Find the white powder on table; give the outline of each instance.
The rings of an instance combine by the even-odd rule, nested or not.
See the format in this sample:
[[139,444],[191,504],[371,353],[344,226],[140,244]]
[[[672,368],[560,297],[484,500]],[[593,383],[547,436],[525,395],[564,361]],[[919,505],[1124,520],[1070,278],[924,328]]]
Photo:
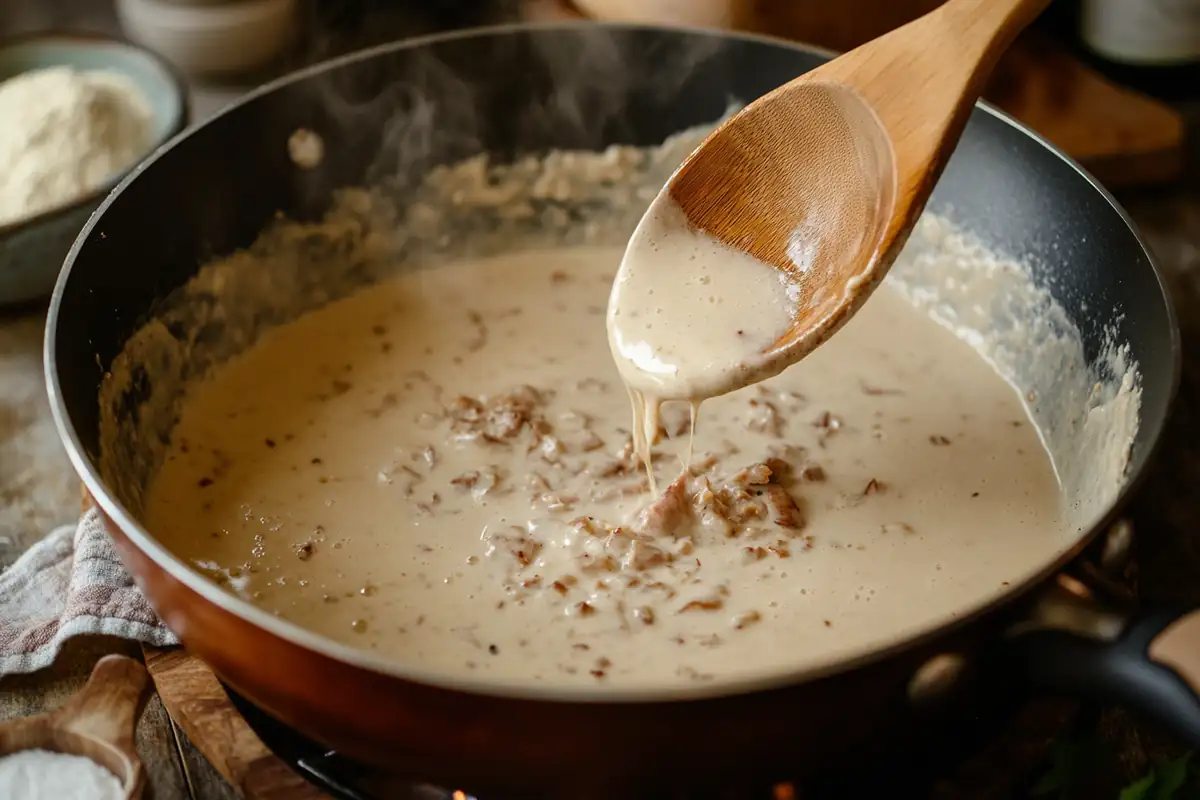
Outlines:
[[110,71],[79,71],[65,66],[25,72],[0,84],[0,221],[3,225],[74,200],[98,188],[142,157],[153,143],[153,113],[145,96],[129,77]]
[[37,749],[22,751],[0,758],[0,798],[20,798],[24,800],[122,800],[125,796],[121,783],[116,776],[89,758]]

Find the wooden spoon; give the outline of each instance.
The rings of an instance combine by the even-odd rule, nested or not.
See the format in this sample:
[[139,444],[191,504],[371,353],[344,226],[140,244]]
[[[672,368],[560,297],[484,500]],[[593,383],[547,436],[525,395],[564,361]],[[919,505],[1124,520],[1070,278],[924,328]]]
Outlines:
[[686,160],[664,188],[693,225],[717,239],[789,274],[798,286],[794,323],[762,356],[780,368],[798,361],[833,334],[863,303],[885,275],[907,239],[964,128],[970,112],[1003,50],[1048,4],[1049,0],[951,0],[933,11],[843,55],[756,100],[716,129]]
[[42,749],[90,758],[116,776],[122,784],[125,800],[139,800],[143,792],[144,772],[134,744],[135,725],[149,686],[149,675],[139,662],[124,656],[108,655],[97,662],[85,686],[65,704],[55,711],[0,724],[0,757],[29,749]]

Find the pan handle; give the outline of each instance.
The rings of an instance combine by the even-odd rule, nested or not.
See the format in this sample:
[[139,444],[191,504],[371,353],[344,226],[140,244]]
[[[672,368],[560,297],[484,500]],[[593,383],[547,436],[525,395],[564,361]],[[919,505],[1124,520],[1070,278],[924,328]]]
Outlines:
[[1156,720],[1177,733],[1194,746],[1200,746],[1200,607],[1170,607],[1125,611],[1103,607],[1082,583],[1062,574],[1031,620],[1012,628],[1007,638],[1004,659],[1038,689],[1115,702]]

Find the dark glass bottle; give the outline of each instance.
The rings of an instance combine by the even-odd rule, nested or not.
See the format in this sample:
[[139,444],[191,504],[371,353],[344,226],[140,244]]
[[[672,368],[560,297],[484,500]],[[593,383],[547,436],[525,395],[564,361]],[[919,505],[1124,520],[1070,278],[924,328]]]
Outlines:
[[1085,60],[1113,81],[1166,100],[1185,100],[1200,99],[1200,0],[1078,0],[1078,34]]

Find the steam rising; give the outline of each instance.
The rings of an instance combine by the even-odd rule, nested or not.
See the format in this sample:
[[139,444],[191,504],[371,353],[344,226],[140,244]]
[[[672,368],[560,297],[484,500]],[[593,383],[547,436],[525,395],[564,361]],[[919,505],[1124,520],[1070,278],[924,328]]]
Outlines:
[[419,47],[372,56],[348,69],[333,69],[311,78],[320,105],[336,126],[352,136],[378,130],[378,142],[359,183],[407,190],[417,185],[433,166],[456,162],[485,151],[500,159],[553,149],[598,150],[613,142],[648,145],[661,141],[677,129],[714,119],[725,109],[696,106],[694,119],[663,119],[664,130],[646,139],[644,118],[635,126],[631,119],[645,113],[645,107],[671,107],[692,76],[723,48],[718,35],[636,38],[602,26],[591,25],[547,30],[536,36],[449,37],[435,47]]

